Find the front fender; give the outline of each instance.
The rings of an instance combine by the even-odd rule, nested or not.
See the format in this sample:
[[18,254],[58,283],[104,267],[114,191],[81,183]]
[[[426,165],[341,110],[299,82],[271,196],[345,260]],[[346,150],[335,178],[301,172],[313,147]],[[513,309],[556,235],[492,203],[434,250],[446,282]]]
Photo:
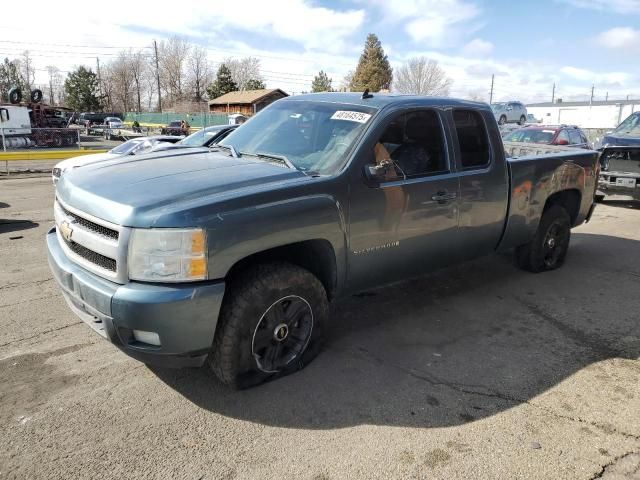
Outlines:
[[239,261],[250,256],[270,249],[308,240],[324,239],[331,244],[335,252],[338,284],[342,284],[345,277],[347,228],[343,207],[338,200],[329,195],[315,194],[306,196],[283,199],[273,202],[246,207],[218,214],[207,227],[209,254],[209,279],[224,278],[232,267]]

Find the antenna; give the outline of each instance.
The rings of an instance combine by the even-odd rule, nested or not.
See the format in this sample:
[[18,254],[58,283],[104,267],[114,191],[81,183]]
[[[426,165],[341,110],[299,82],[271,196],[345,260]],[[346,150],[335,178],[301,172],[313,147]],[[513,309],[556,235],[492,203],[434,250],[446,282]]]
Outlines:
[[367,88],[366,88],[363,93],[361,98],[364,99],[374,98],[373,97],[373,95],[369,93],[369,89]]

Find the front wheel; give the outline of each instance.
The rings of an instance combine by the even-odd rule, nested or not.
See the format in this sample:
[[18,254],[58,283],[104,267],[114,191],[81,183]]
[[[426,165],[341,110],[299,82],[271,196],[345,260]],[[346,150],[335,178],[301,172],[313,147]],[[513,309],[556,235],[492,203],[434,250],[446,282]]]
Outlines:
[[319,352],[328,315],[328,301],[325,289],[319,280],[306,269],[284,262],[277,262],[258,265],[246,271],[231,282],[222,309],[212,351],[209,357],[209,365],[218,378],[224,383],[237,388],[246,388],[301,369],[315,357]]
[[548,208],[543,214],[535,235],[531,242],[516,249],[516,264],[523,269],[535,273],[557,269],[563,265],[569,246],[571,230],[571,220],[567,210],[557,204]]
[[506,124],[507,120],[506,116],[504,115],[502,115],[499,119],[498,123],[499,125],[503,125]]

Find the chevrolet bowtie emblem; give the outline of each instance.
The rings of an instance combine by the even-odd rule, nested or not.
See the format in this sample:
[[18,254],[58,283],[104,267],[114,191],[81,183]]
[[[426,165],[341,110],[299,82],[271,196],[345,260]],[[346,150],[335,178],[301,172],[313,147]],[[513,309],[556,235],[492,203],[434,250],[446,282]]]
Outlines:
[[60,231],[60,232],[63,238],[68,242],[70,242],[72,237],[73,231],[72,227],[71,226],[68,221],[62,221],[59,227]]

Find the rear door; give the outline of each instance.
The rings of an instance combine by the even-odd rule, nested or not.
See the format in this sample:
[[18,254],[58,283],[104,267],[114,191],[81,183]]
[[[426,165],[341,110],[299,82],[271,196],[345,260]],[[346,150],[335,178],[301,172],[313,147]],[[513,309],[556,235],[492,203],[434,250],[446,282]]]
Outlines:
[[[369,135],[351,172],[349,252],[349,287],[354,290],[411,276],[457,261],[458,201],[459,186],[451,149],[451,137],[445,133],[443,111],[429,108],[414,108],[393,113]],[[387,159],[392,165],[382,181],[373,183],[362,173],[368,164],[379,164]]]
[[489,113],[480,110],[457,108],[450,113],[450,128],[454,135],[455,160],[460,186],[459,203],[459,231],[458,248],[462,260],[479,257],[494,251],[501,237],[507,214],[509,193],[509,182],[501,139],[497,130],[488,128],[491,118]]

